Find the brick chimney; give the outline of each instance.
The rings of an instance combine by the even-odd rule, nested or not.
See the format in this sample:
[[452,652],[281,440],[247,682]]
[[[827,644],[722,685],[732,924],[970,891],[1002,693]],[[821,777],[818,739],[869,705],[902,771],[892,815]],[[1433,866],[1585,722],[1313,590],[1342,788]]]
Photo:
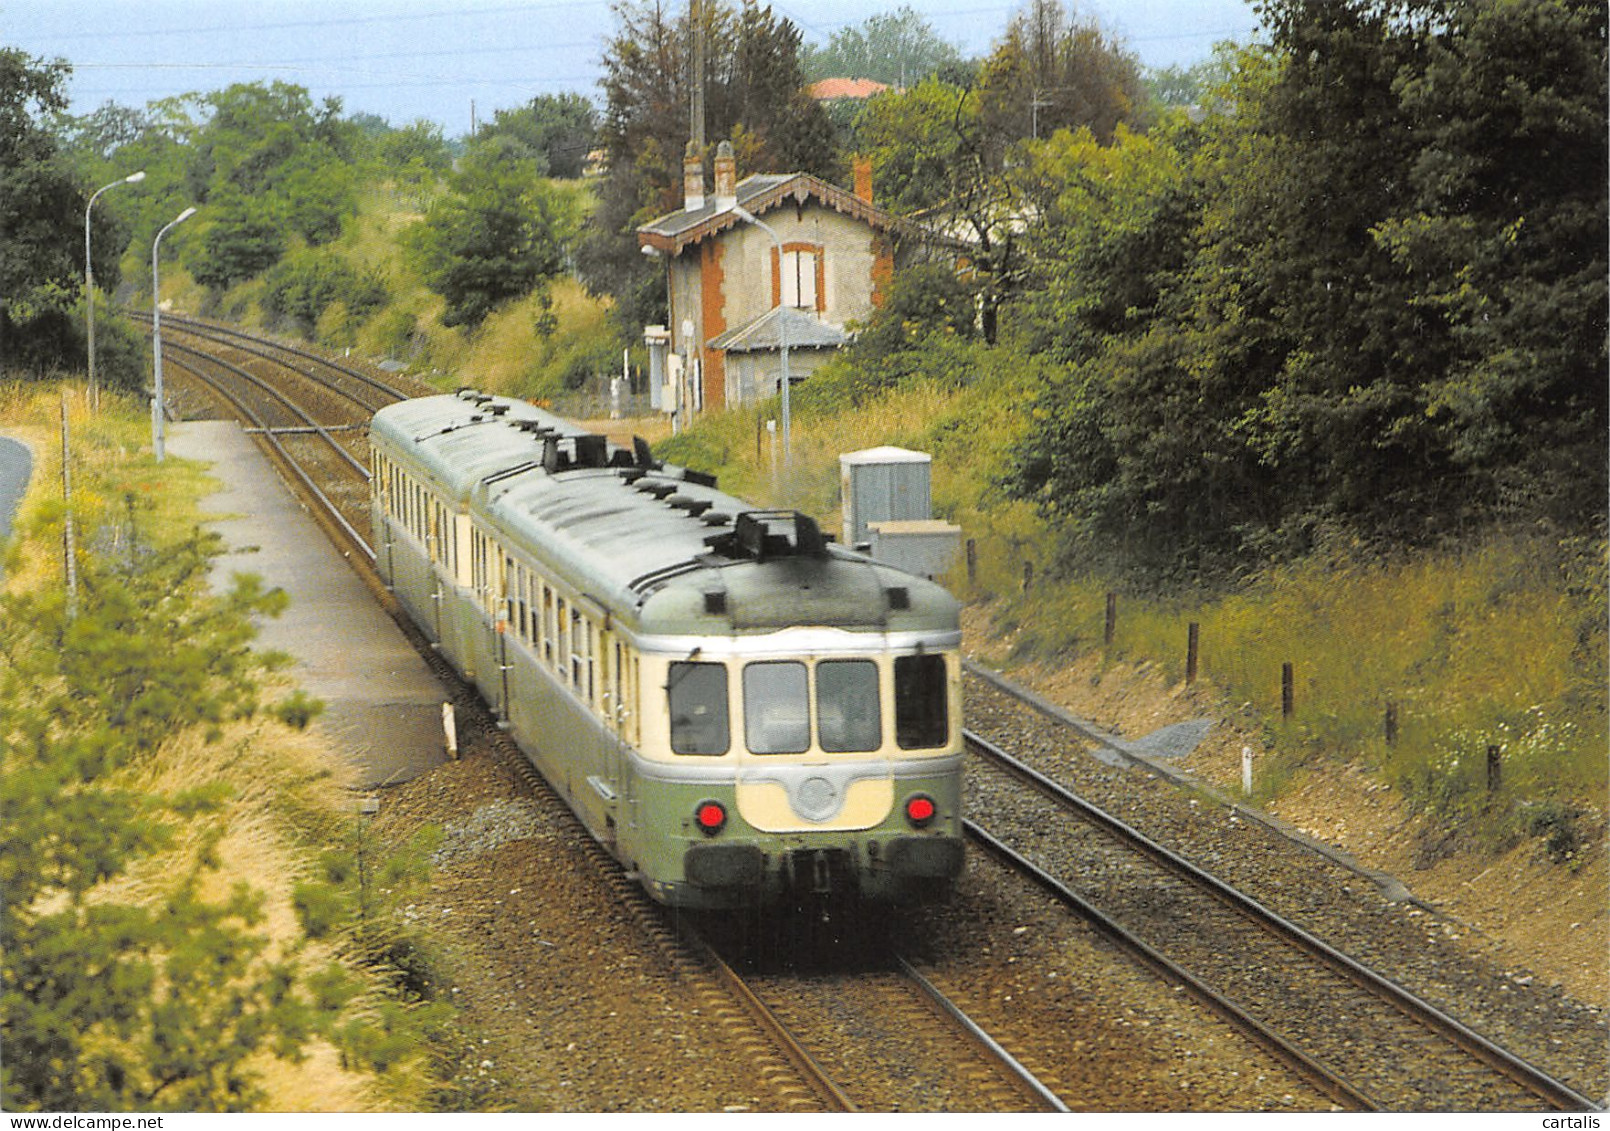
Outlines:
[[719,143],[714,161],[714,202],[717,210],[726,210],[736,204],[736,162],[733,146],[729,140],[724,140]]
[[705,181],[702,162],[702,157],[696,144],[690,139],[685,150],[684,165],[684,208],[688,211],[697,211],[705,206]]
[[854,195],[870,204],[873,200],[872,175],[872,164],[869,156],[856,156],[853,161],[854,181]]

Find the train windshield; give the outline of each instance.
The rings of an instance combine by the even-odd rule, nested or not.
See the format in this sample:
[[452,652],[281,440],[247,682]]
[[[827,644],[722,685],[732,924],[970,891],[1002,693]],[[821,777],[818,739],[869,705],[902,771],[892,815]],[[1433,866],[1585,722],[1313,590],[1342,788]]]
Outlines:
[[939,655],[908,655],[895,658],[894,662],[896,738],[901,749],[920,749],[944,746],[949,742],[949,714],[947,698],[947,675],[945,659]]
[[834,753],[875,751],[881,747],[882,739],[877,665],[869,660],[822,661],[816,667],[818,725],[820,746],[824,751]]
[[802,662],[753,662],[746,666],[743,674],[745,737],[748,748],[754,754],[779,754],[802,753],[810,748],[810,730],[807,669]]
[[668,692],[671,721],[671,745],[674,753],[688,755],[721,755],[726,753],[730,745],[727,688],[727,669],[723,663],[673,662],[669,668]]

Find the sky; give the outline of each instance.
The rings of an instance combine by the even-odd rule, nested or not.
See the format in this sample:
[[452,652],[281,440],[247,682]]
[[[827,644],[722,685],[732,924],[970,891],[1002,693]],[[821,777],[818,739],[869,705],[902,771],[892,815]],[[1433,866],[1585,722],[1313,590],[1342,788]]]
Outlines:
[[[469,131],[472,113],[479,122],[542,94],[577,92],[596,99],[602,52],[616,25],[607,0],[254,0],[0,0],[0,47],[19,48],[31,56],[66,60],[75,70],[67,88],[73,114],[85,114],[110,101],[127,106],[194,91],[215,91],[239,82],[280,80],[305,87],[316,100],[339,96],[346,114],[373,113],[398,126],[429,118],[452,137]],[[1078,0],[1067,5],[1125,43],[1145,66],[1188,65],[1206,58],[1216,41],[1250,39],[1257,24],[1249,0]],[[869,15],[907,5],[922,14],[938,35],[971,56],[985,54],[1023,3],[966,0],[772,0],[771,9],[800,26],[806,44],[825,45],[838,28],[861,25]],[[669,9],[685,0],[666,0]]]

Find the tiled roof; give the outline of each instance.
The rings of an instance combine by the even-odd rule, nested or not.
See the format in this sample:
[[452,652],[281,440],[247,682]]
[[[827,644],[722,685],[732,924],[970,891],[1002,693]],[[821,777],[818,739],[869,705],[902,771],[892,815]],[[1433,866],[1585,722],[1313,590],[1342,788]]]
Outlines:
[[889,89],[888,85],[868,79],[844,78],[826,78],[811,84],[807,87],[807,92],[813,99],[824,101],[844,98],[853,99],[866,99]]
[[707,344],[710,349],[736,353],[779,350],[782,343],[782,332],[786,332],[789,349],[830,349],[842,347],[849,339],[842,331],[792,307],[773,307],[764,314],[743,325],[711,339]]
[[[735,186],[736,202],[758,217],[789,200],[802,204],[812,199],[839,212],[860,218],[875,228],[911,233],[920,231],[915,226],[846,190],[806,173],[751,175]],[[639,243],[673,255],[679,254],[683,248],[744,222],[728,209],[717,206],[713,195],[707,195],[702,208],[691,210],[683,209],[663,216],[637,229]]]

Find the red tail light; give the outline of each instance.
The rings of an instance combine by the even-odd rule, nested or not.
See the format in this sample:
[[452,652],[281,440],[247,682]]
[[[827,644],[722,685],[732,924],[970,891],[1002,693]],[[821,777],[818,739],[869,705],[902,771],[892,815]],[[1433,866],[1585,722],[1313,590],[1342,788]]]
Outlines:
[[905,806],[905,814],[909,823],[915,827],[920,828],[924,827],[933,821],[938,812],[936,803],[928,796],[921,794],[916,794],[907,799]]
[[700,830],[708,836],[714,836],[724,828],[727,818],[726,810],[719,802],[711,800],[699,802],[695,809],[694,819]]

